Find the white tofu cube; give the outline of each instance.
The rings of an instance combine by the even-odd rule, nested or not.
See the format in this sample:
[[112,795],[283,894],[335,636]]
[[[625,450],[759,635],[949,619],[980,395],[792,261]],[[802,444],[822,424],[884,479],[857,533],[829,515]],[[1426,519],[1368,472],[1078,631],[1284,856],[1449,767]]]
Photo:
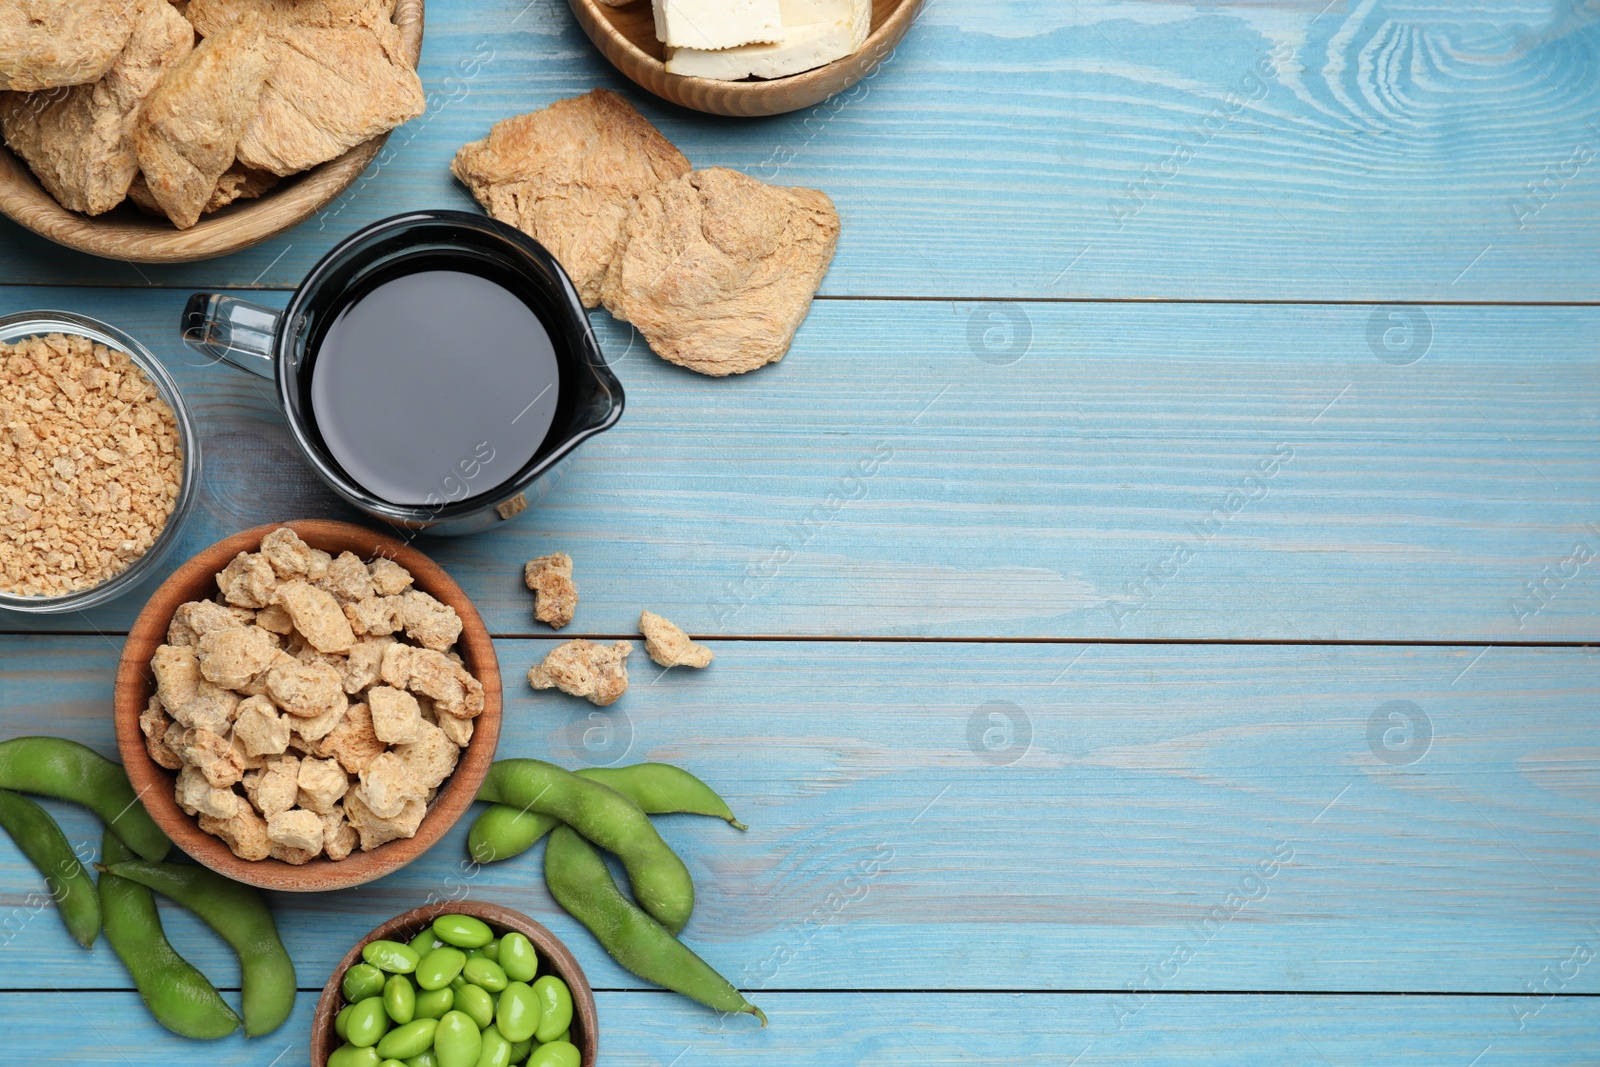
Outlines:
[[656,34],[669,48],[690,48],[706,50],[720,50],[757,43],[775,43],[783,40],[784,30],[780,0],[653,0]]
[[850,22],[854,49],[858,50],[865,42],[870,32],[872,0],[780,0],[780,7],[785,30],[804,25],[844,20]]
[[836,20],[801,25],[787,28],[782,43],[752,45],[715,51],[687,48],[669,49],[666,70],[670,73],[707,79],[735,81],[750,77],[770,79],[783,77],[807,71],[853,54],[860,46],[852,20]]

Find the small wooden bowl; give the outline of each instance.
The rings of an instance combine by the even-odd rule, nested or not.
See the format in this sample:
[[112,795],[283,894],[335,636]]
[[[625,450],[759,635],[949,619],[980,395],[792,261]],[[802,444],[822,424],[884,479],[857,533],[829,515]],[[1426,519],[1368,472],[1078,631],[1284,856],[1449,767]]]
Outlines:
[[[306,520],[262,525],[219,541],[183,564],[157,589],[135,621],[125,643],[117,671],[113,703],[114,726],[120,755],[132,786],[154,820],[179,848],[202,864],[236,881],[267,889],[290,892],[320,892],[356,886],[392,873],[422,855],[468,811],[493,761],[501,723],[502,693],[498,663],[488,631],[470,600],[445,571],[421,552],[390,536],[348,523],[325,520]],[[148,754],[138,720],[155,688],[150,662],[156,648],[164,642],[173,614],[182,603],[216,597],[215,577],[238,553],[257,551],[265,535],[283,525],[293,529],[309,546],[336,554],[347,550],[367,561],[380,555],[396,561],[414,576],[414,586],[455,609],[464,626],[457,647],[466,667],[483,685],[485,707],[453,774],[444,782],[413,838],[395,840],[368,852],[357,851],[337,863],[323,856],[298,866],[273,858],[250,862],[236,856],[222,840],[200,830],[197,820],[178,807],[174,793],[176,774],[157,765]]]
[[581,1054],[581,1067],[595,1067],[599,1045],[597,1012],[591,987],[575,957],[548,929],[519,912],[499,905],[469,901],[430,903],[390,920],[369,933],[345,955],[323,988],[312,1023],[310,1055],[311,1067],[324,1067],[331,1052],[342,1044],[334,1029],[335,1016],[344,1005],[340,987],[346,969],[361,960],[361,950],[371,941],[383,939],[407,942],[442,914],[460,914],[475,917],[500,930],[514,930],[525,934],[538,952],[541,976],[551,972],[563,980],[571,992],[574,1008],[570,1038]]
[[731,117],[759,117],[785,113],[813,106],[857,84],[895,51],[924,5],[925,0],[874,0],[870,36],[857,53],[811,71],[773,80],[719,81],[669,74],[665,69],[665,46],[656,38],[652,4],[639,0],[622,7],[612,7],[597,0],[568,0],[578,22],[602,54],[627,77],[645,89],[673,103],[699,111]]
[[[365,171],[389,137],[386,133],[300,175],[291,177],[259,199],[238,202],[204,217],[190,230],[177,230],[169,221],[145,215],[127,202],[104,215],[91,217],[63,208],[38,182],[24,162],[0,144],[0,212],[28,229],[61,245],[106,258],[142,263],[177,263],[208,259],[236,252],[272,237],[300,223],[333,201]],[[398,0],[394,16],[405,55],[414,66],[420,54],[424,20],[424,0]]]

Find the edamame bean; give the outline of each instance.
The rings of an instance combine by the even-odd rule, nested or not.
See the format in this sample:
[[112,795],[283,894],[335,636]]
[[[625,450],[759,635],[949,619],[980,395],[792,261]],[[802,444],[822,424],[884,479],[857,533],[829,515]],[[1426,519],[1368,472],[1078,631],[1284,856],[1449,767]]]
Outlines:
[[531,1051],[533,1045],[532,1038],[511,1043],[510,1059],[512,1063],[522,1064]]
[[494,961],[481,957],[467,960],[462,972],[467,981],[491,993],[497,993],[505,989],[507,984],[507,977],[503,969]]
[[554,1040],[560,1042],[566,1042],[570,1043],[570,1027]]
[[378,1053],[385,1058],[404,1059],[415,1056],[431,1048],[439,1023],[433,1019],[419,1019],[394,1028],[384,1035],[377,1045]]
[[[241,1021],[203,974],[181,957],[166,939],[152,893],[144,886],[106,872],[99,879],[98,892],[107,941],[125,964],[146,1006],[163,1026],[181,1036],[196,1039],[216,1039],[236,1031]],[[110,864],[134,859],[135,853],[109,828],[102,836],[102,862]]]
[[439,989],[425,990],[416,995],[414,1018],[430,1018],[437,1019],[454,1006],[454,991],[447,986]]
[[369,943],[362,949],[362,956],[365,961],[383,971],[395,974],[409,974],[414,972],[419,962],[418,954],[403,943],[380,939]]
[[61,737],[16,737],[0,744],[0,789],[51,796],[76,803],[94,812],[105,826],[110,827],[139,856],[148,861],[159,861],[167,854],[171,843],[138,801],[122,766],[79,743]]
[[537,998],[539,1006],[539,1020],[534,1036],[541,1044],[553,1041],[569,1027],[573,1012],[573,1004],[569,988],[559,977],[548,975],[538,979],[532,986],[532,991]]
[[441,943],[434,935],[430,924],[408,942],[408,947],[418,954],[419,959],[424,956],[434,948],[438,947]]
[[480,1052],[475,1067],[509,1067],[511,1060],[512,1044],[501,1033],[496,1026],[492,1025],[482,1029]]
[[434,1041],[434,1049],[440,1067],[475,1067],[481,1050],[482,1039],[480,1029],[471,1017],[461,1010],[451,1010],[439,1022]]
[[448,944],[464,949],[481,948],[493,940],[493,932],[487,924],[474,917],[462,915],[441,915],[433,922],[433,931],[438,938]]
[[416,1056],[408,1058],[405,1062],[406,1067],[439,1067],[437,1056],[433,1050],[429,1049]]
[[341,982],[341,993],[345,1000],[352,1004],[380,994],[384,988],[385,976],[376,966],[365,962],[352,965],[346,972]]
[[[666,764],[648,763],[619,768],[586,768],[573,773],[604,784],[632,800],[647,814],[690,813],[722,818],[739,830],[746,829],[716,792],[689,772]],[[477,817],[469,835],[469,852],[479,864],[506,860],[528,850],[560,821],[554,817],[504,804],[493,804]]]
[[0,789],[0,824],[23,853],[44,876],[47,889],[55,901],[60,918],[73,938],[85,948],[91,948],[101,929],[101,908],[94,881],[51,815],[35,802],[17,793]]
[[327,1067],[380,1067],[382,1059],[374,1048],[353,1046],[346,1044],[333,1052],[328,1058]]
[[460,974],[468,958],[461,949],[446,945],[433,949],[418,962],[414,975],[417,985],[424,990],[434,990],[450,986]]
[[687,868],[656,831],[649,818],[634,802],[608,787],[540,760],[512,759],[493,763],[478,798],[551,815],[618,857],[627,870],[633,892],[642,907],[672,933],[682,929],[693,911],[694,887]]
[[403,1061],[392,1059],[383,1060],[379,1065],[379,1067],[406,1067]]
[[410,981],[403,975],[396,974],[390,977],[383,987],[383,1000],[387,1014],[394,1023],[402,1025],[411,1023],[415,1017],[416,995],[415,990]]
[[362,1048],[375,1046],[389,1029],[390,1022],[381,996],[372,996],[355,1003],[347,1020],[345,1040],[351,1045]]
[[540,1045],[530,1056],[527,1067],[581,1067],[581,1052],[572,1044],[558,1041]]
[[750,1013],[766,1023],[765,1014],[743,997],[735,987],[622,894],[600,854],[571,828],[563,826],[553,832],[545,856],[545,877],[553,896],[566,911],[588,928],[618,963],[635,975],[675,991],[719,1011]]
[[499,1032],[509,1040],[521,1040],[534,1036],[542,1019],[542,1001],[536,996],[534,988],[521,981],[514,981],[509,983],[498,999],[495,1021]]
[[459,991],[462,988],[468,985],[465,978],[458,973],[449,983],[449,987],[453,990]]
[[476,948],[465,950],[466,957],[469,961],[476,958],[488,958],[482,949]]
[[506,934],[501,938],[497,961],[509,979],[524,982],[532,982],[537,974],[537,953],[528,938],[519,932],[514,931]]
[[466,1013],[480,1029],[490,1024],[494,1020],[495,1006],[494,998],[485,990],[475,985],[467,985],[455,992],[456,1000],[455,1009]]
[[482,947],[481,951],[484,956],[494,961],[499,962],[499,952],[501,945],[501,938],[495,938]]
[[294,966],[280,939],[266,902],[259,892],[203,867],[138,861],[116,863],[108,868],[111,873],[147,886],[189,909],[229,943],[241,960],[243,1018],[246,1036],[259,1036],[277,1029],[292,1011],[296,990]]
[[348,1004],[336,1014],[334,1025],[336,1035],[343,1041],[347,1036],[348,1020],[353,1005]]

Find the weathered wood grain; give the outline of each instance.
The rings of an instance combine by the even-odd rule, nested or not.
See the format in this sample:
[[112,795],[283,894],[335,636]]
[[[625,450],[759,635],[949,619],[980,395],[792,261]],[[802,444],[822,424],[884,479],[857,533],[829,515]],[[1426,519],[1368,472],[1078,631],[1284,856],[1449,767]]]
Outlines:
[[[1520,993],[1569,957],[1576,939],[1600,939],[1600,722],[1590,713],[1600,686],[1600,653],[1579,649],[1383,648],[712,642],[718,658],[705,672],[662,672],[635,654],[632,689],[608,711],[528,687],[521,674],[552,642],[498,641],[507,698],[499,756],[546,756],[568,766],[656,759],[682,764],[717,788],[752,829],[742,834],[716,820],[677,817],[660,821],[700,886],[689,942],[742,986],[760,989],[879,989],[1365,991]],[[506,904],[531,914],[572,944],[596,988],[638,988],[546,896],[537,854],[478,869],[465,862],[465,822],[411,867],[355,891],[274,897],[282,929],[307,985],[319,985],[354,938],[434,894]],[[63,734],[112,752],[108,703],[113,642],[41,636],[0,641],[0,737],[32,730]],[[19,919],[0,986],[33,988],[42,972],[62,987],[119,988],[115,959],[74,948],[51,913],[30,915],[26,899],[40,881],[9,842],[0,842],[0,906]],[[175,942],[229,982],[226,952],[187,915],[167,909]],[[1589,965],[1566,977],[1556,993],[1600,993],[1600,971]],[[72,839],[96,841],[87,815],[66,812]]]
[[[864,997],[810,993],[768,994],[763,1000],[773,1025],[762,1031],[737,1020],[720,1027],[717,1019],[667,996],[628,992],[597,993],[601,1022],[601,1063],[611,1067],[666,1067],[673,1062],[738,1067],[830,1062],[908,1067],[1065,1065],[1078,1056],[1077,1066],[1193,1067],[1196,1063],[1245,1066],[1325,1067],[1329,1064],[1407,1065],[1422,1062],[1465,1065],[1481,1055],[1480,1064],[1578,1064],[1592,1061],[1593,1033],[1600,1024],[1600,1000],[1556,997],[1518,1031],[1514,1000],[1437,997],[1224,995],[1159,997],[1119,1031],[1117,998],[1107,995],[1016,995],[882,994]],[[14,1062],[41,1065],[96,1064],[165,1067],[177,1056],[203,1056],[207,1064],[223,1067],[307,1067],[305,1033],[310,1014],[305,995],[282,1031],[247,1042],[239,1036],[201,1045],[181,1041],[158,1028],[132,992],[60,993],[0,996],[0,1018]]]
[[[601,339],[629,394],[622,423],[585,446],[558,491],[537,509],[479,538],[426,541],[500,634],[535,632],[530,596],[520,581],[521,562],[557,548],[575,556],[582,599],[572,633],[629,633],[646,607],[699,634],[1327,640],[1583,641],[1600,637],[1600,563],[1573,558],[1576,544],[1600,555],[1600,361],[1592,344],[1600,309],[1434,308],[1397,311],[1322,306],[1084,305],[826,301],[818,304],[786,361],[742,379],[713,382],[666,364],[600,314]],[[264,382],[191,354],[176,341],[184,290],[96,292],[90,309],[152,344],[175,373],[204,430],[205,485],[192,527],[173,562],[238,529],[290,517],[350,515],[297,458]],[[124,631],[143,594],[85,616],[0,620],[0,627]],[[0,313],[52,305],[85,308],[79,289],[0,288]]]
[[1600,254],[1591,236],[1600,210],[1595,113],[1600,101],[1600,27],[1593,6],[1558,0],[1487,0],[1450,4],[1419,0],[1288,0],[1278,3],[1147,0],[943,0],[931,6],[896,55],[862,88],[806,113],[756,121],[721,121],[661,104],[630,85],[585,40],[562,0],[437,0],[429,5],[422,69],[430,112],[396,133],[377,167],[329,210],[286,236],[234,257],[183,268],[136,268],[62,251],[7,224],[0,227],[0,281],[292,286],[334,241],[364,223],[404,209],[469,205],[446,171],[453,151],[500,119],[600,85],[627,92],[698,165],[729,165],[773,181],[825,188],[840,206],[845,231],[825,292],[844,295],[1336,300],[1595,300]]

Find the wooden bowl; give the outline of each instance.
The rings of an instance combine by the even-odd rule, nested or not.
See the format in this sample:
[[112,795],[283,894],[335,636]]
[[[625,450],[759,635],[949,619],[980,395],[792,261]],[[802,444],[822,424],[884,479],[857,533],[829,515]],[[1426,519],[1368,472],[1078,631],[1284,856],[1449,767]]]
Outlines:
[[324,1067],[331,1052],[342,1044],[334,1030],[335,1017],[344,1004],[340,986],[346,969],[361,960],[361,950],[370,941],[385,939],[407,942],[442,914],[460,914],[475,917],[498,929],[519,931],[528,937],[538,953],[540,975],[552,973],[561,978],[570,989],[574,1007],[570,1040],[580,1050],[582,1067],[595,1067],[598,1051],[598,1018],[592,990],[573,954],[548,929],[519,912],[499,905],[469,901],[435,903],[419,907],[382,924],[350,949],[330,977],[321,994],[312,1023],[310,1057],[311,1067]]
[[[267,889],[291,892],[318,892],[357,886],[391,873],[425,853],[469,809],[493,761],[501,723],[502,693],[497,659],[484,621],[459,586],[427,556],[393,537],[345,522],[306,520],[263,525],[221,540],[184,563],[158,588],[135,621],[125,643],[115,681],[113,712],[118,748],[129,779],[152,818],[180,849],[202,864],[236,881]],[[200,830],[197,820],[178,807],[174,793],[176,774],[154,763],[147,751],[138,720],[155,688],[150,662],[156,648],[164,642],[171,619],[181,603],[216,597],[215,575],[239,553],[257,551],[265,535],[283,525],[292,529],[310,546],[336,554],[349,550],[366,561],[381,555],[397,562],[414,576],[414,586],[455,609],[464,626],[456,648],[469,671],[483,684],[485,707],[453,774],[444,782],[413,838],[392,841],[368,852],[356,851],[340,862],[320,857],[298,866],[273,858],[251,861],[238,858],[222,840]]]
[[645,89],[673,103],[699,111],[733,117],[771,116],[813,106],[855,85],[893,53],[920,12],[926,0],[874,0],[870,36],[857,53],[811,71],[773,80],[717,81],[670,74],[665,69],[665,46],[656,38],[652,4],[639,0],[622,7],[611,7],[597,0],[568,0],[578,22],[602,54],[627,77]]
[[[127,202],[105,215],[91,217],[63,208],[36,180],[27,165],[0,143],[0,212],[28,229],[62,245],[101,257],[141,263],[180,263],[213,258],[242,250],[295,226],[330,203],[363,173],[389,138],[386,133],[304,173],[288,178],[260,199],[237,202],[205,217],[189,230],[177,230],[169,221],[145,215]],[[415,65],[420,53],[424,19],[424,0],[398,0],[394,16],[406,57]]]

